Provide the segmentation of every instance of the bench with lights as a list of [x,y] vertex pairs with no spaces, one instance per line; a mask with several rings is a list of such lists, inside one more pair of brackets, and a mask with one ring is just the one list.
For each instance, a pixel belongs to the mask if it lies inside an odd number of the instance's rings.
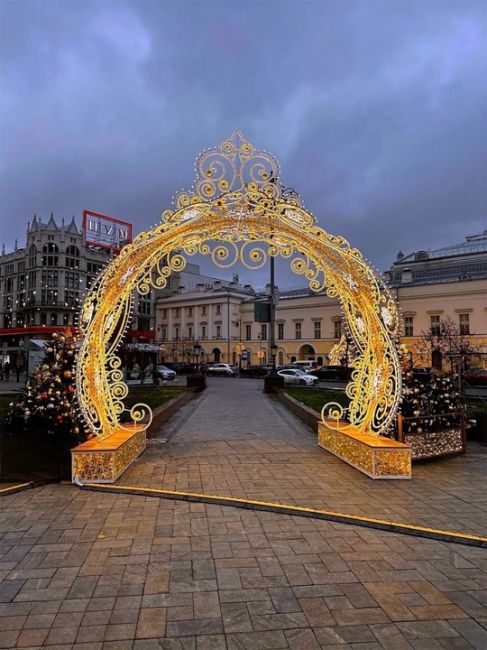
[[72,464],[72,481],[99,483],[114,483],[146,448],[146,431],[144,425],[138,424],[128,424],[121,427],[105,438],[93,438],[77,446],[71,450]]
[[318,442],[320,446],[370,477],[376,479],[411,479],[411,446],[382,436],[363,433],[343,421],[339,421],[339,431],[335,427],[338,421],[332,420],[318,422]]

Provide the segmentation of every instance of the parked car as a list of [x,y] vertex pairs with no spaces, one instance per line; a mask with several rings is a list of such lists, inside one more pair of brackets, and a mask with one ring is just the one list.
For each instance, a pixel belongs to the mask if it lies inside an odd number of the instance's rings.
[[265,376],[269,374],[269,367],[262,365],[248,365],[250,366],[243,367],[240,371],[241,376],[246,377],[256,378],[260,378]]
[[229,364],[223,363],[215,363],[207,369],[207,374],[210,376],[216,375],[214,376],[236,376],[239,374],[239,370],[238,366],[233,366]]
[[318,369],[310,370],[309,373],[315,376],[322,381],[346,381],[350,380],[353,368],[345,366],[338,365],[330,365],[328,366],[324,366]]
[[176,376],[176,372],[173,370],[164,365],[158,365],[157,368],[157,375],[159,379],[166,380],[174,380]]
[[487,385],[487,369],[479,368],[473,368],[468,370],[463,373],[463,378],[465,382],[471,385]]
[[307,373],[308,373],[312,370],[317,369],[317,365],[316,361],[312,360],[300,360],[292,362],[291,367],[300,369]]
[[283,377],[285,384],[296,384],[306,386],[310,386],[314,385],[318,383],[318,377],[314,376],[315,375],[305,373],[302,369],[294,369],[290,368],[288,369],[279,370],[277,373],[280,377]]

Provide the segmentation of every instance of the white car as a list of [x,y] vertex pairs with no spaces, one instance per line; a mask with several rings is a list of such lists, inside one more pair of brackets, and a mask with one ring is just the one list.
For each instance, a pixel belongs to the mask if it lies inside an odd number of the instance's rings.
[[176,372],[173,370],[168,368],[164,365],[159,365],[157,368],[157,373],[159,378],[163,380],[174,380],[176,376]]
[[238,375],[238,367],[232,366],[230,364],[222,363],[215,363],[207,369],[207,375],[217,375],[234,376]]
[[294,384],[310,386],[317,384],[319,380],[316,376],[306,373],[300,369],[288,369],[290,368],[277,371],[279,376],[283,377],[285,384]]

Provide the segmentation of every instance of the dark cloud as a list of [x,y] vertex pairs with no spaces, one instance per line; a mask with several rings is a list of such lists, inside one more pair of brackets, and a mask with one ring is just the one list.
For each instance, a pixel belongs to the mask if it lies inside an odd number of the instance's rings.
[[325,229],[345,235],[379,267],[388,267],[398,249],[408,250],[450,244],[487,226],[486,172],[487,168],[487,5],[483,2],[214,2],[5,2],[1,3],[1,218],[3,237],[10,247],[17,236],[23,244],[26,222],[34,212],[69,217],[88,208],[134,221],[137,231],[154,224],[176,190],[192,185],[194,158],[199,151],[220,141],[238,127],[253,141],[280,158],[283,182],[296,188]]

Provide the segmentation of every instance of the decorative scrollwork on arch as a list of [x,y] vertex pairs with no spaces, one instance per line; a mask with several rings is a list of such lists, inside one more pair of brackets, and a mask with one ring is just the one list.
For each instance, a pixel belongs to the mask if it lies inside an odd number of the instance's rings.
[[[175,211],[165,211],[161,225],[140,235],[111,262],[86,299],[80,315],[80,324],[84,336],[78,356],[77,373],[78,398],[82,413],[91,432],[106,437],[119,426],[126,391],[116,351],[129,321],[132,291],[148,294],[151,287],[163,288],[172,272],[182,271],[186,263],[185,255],[208,254],[216,264],[226,268],[240,261],[250,268],[260,268],[273,255],[290,260],[292,270],[303,275],[313,291],[326,292],[329,297],[339,299],[353,350],[353,374],[346,391],[351,400],[346,417],[355,429],[382,434],[391,426],[399,402],[401,375],[395,344],[398,328],[397,308],[384,283],[359,252],[342,237],[329,234],[318,226],[313,216],[303,208],[294,191],[284,191],[277,181],[278,167],[273,158],[256,150],[239,134],[235,134],[218,149],[203,153],[198,165],[198,175],[194,193],[178,194]],[[149,426],[150,408],[137,404],[130,412],[133,421]],[[331,426],[342,427],[336,406],[324,406],[324,412],[332,412]]]

